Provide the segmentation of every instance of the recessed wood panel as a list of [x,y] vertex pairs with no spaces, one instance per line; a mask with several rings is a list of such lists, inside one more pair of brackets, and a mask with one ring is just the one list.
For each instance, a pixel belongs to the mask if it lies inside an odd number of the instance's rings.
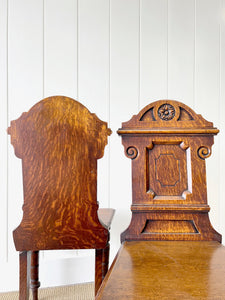
[[[180,160],[175,157],[174,154],[160,154],[160,156],[156,159],[155,160],[155,179],[160,183],[161,187],[172,186],[176,186],[176,184],[180,182]],[[166,170],[166,176],[164,176],[164,170]]]
[[168,235],[168,230],[171,234],[178,233],[198,233],[198,231],[192,220],[147,220],[144,228],[142,232],[142,234],[151,233],[167,233]]
[[182,197],[184,191],[188,190],[187,162],[186,151],[187,150],[181,149],[179,145],[154,145],[153,149],[148,149],[148,169],[149,179],[148,187],[147,191],[153,191],[155,196],[178,196]]

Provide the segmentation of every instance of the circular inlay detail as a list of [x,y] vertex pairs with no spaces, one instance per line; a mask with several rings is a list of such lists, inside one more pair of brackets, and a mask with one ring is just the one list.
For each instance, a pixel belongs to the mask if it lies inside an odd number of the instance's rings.
[[173,119],[175,115],[175,108],[170,104],[164,103],[166,104],[161,105],[158,110],[158,116],[163,120],[167,121]]

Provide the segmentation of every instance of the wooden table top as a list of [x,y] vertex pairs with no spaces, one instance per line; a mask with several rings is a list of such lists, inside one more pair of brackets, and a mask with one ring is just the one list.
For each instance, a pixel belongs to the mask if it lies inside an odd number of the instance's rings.
[[198,241],[191,242],[189,241],[134,241],[130,242],[124,242],[112,266],[106,276],[96,298],[105,300],[116,299],[122,300],[123,299],[170,299],[207,299],[218,300],[225,299],[225,247],[218,242]]

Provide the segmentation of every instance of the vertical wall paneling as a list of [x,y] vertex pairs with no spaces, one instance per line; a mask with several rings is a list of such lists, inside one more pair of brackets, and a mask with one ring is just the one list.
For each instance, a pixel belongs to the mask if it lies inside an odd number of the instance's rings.
[[140,74],[140,92],[141,108],[153,101],[167,98],[167,27],[167,1],[161,0],[140,0],[141,5],[140,18],[141,23],[140,34]]
[[42,80],[43,76],[43,2],[38,0],[22,0],[18,1],[14,0],[9,0],[9,42],[8,57],[9,63],[8,67],[9,81],[9,120],[11,120],[19,117],[23,111],[27,111],[32,105],[42,98],[43,92],[43,84]]
[[192,107],[193,109],[194,99],[194,65],[195,61],[194,57],[195,37],[195,4],[194,0],[168,0],[168,98],[179,100]]
[[[77,0],[67,0],[63,1],[57,0],[44,0],[44,7],[43,33],[44,43],[44,57],[43,61],[44,65],[44,72],[43,76],[44,88],[44,97],[55,95],[63,95],[77,99],[78,95],[77,82],[77,68],[78,64],[77,59],[77,19],[78,15],[77,8]],[[66,271],[68,263],[75,268],[80,268],[81,267],[76,265],[76,251],[68,251],[59,250],[55,251],[44,251],[43,256],[43,263],[40,264],[40,273],[42,280],[42,286],[53,286],[59,284],[71,284],[75,282],[79,282],[77,273],[75,271],[71,276],[71,273]],[[51,268],[53,264],[55,268]]]
[[86,104],[91,112],[95,112],[99,118],[107,120],[108,118],[109,77],[108,72],[109,74],[109,0],[78,0],[79,15],[78,22],[79,38],[78,42],[79,56],[78,54],[79,63],[79,99],[82,103]]
[[45,0],[44,11],[44,95],[45,97],[53,95],[65,95],[73,98],[77,98],[77,0]]
[[129,209],[131,202],[131,175],[130,160],[125,157],[120,137],[116,134],[116,130],[121,126],[121,122],[129,120],[133,114],[138,113],[139,93],[139,0],[130,0],[128,6],[128,1],[124,0],[111,0],[110,19],[110,125],[114,133],[110,139],[110,143],[111,147],[110,152],[110,203],[112,207],[116,208],[116,213],[111,231],[112,257],[113,257],[120,244],[120,234],[128,226],[130,219]]
[[[13,0],[9,0],[8,3],[8,117],[9,121],[13,120],[20,117],[21,113],[28,110],[34,103],[42,98],[43,92],[42,78],[43,74],[43,62],[42,58],[43,46],[42,26],[43,16],[43,2],[38,0],[23,0],[19,1]],[[8,271],[4,281],[4,289],[8,286],[18,286],[18,254],[15,249],[12,237],[12,231],[19,225],[22,215],[23,192],[22,189],[22,177],[21,160],[15,157],[13,148],[10,143],[8,146],[9,151],[8,170],[8,235],[8,259],[11,266],[8,266]]]
[[[219,98],[220,76],[220,31],[219,18],[221,6],[220,4],[220,0],[198,0],[196,3],[196,80],[196,87],[195,96],[196,94],[195,107],[196,111],[202,114],[207,119],[214,122],[214,126],[219,126]],[[218,230],[219,222],[219,145],[219,141],[218,137],[215,137],[215,144],[212,150],[212,156],[206,160],[207,168],[208,196],[209,203],[211,207],[210,217],[213,224]]]
[[138,113],[139,85],[139,6],[139,0],[133,0],[129,1],[129,8],[126,0],[111,0],[111,8],[110,45],[111,50],[110,65],[110,98],[111,102],[110,107],[111,127],[116,131],[121,124],[121,121],[125,121],[131,117],[131,114]]
[[[9,1],[8,30],[8,74],[9,78],[8,85],[8,95],[9,121],[13,120],[20,117],[21,113],[28,110],[34,103],[42,98],[43,91],[42,80],[43,73],[42,54],[43,41],[42,34],[43,6],[42,1],[34,0],[31,1],[25,0],[18,1],[12,0]],[[21,160],[15,157],[13,147],[9,144],[9,190],[8,188],[9,197],[8,201],[9,207],[9,243],[14,254],[14,248],[11,233],[15,226],[17,226],[21,218],[21,213],[17,213],[21,210],[23,200]]]
[[[7,125],[7,105],[8,87],[7,62],[7,37],[8,33],[7,22],[7,7],[8,5],[7,0],[0,0],[0,63],[0,80],[1,84],[0,93],[0,101],[1,105],[0,114],[0,189],[1,193],[0,208],[0,234],[1,238],[0,249],[0,260],[1,264],[6,263],[7,259],[7,248],[8,244],[7,237],[8,234],[7,229],[7,170],[7,135],[6,131]],[[1,279],[1,273],[0,276]]]
[[225,0],[221,0],[220,19],[220,101],[219,105],[220,111],[220,123],[219,125],[220,131],[219,135],[220,139],[220,152],[219,159],[220,170],[219,177],[220,199],[220,230],[223,236],[223,244],[225,244],[225,221],[224,223],[225,215],[225,201],[224,197],[225,177],[225,157],[224,153],[225,149],[225,120],[224,116],[225,110]]
[[[96,113],[97,116],[104,121],[109,122],[109,0],[83,0],[78,2],[79,15],[78,22],[78,74],[79,78],[78,83],[79,97],[79,101],[85,105],[92,113]],[[107,146],[105,150],[105,154],[103,158],[98,161],[98,200],[101,207],[109,207],[109,197],[108,193],[109,185],[109,146]]]

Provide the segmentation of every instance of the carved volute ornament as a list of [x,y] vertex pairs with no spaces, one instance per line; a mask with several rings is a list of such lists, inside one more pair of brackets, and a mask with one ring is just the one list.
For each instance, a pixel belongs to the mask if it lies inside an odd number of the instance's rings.
[[118,134],[122,136],[122,142],[124,146],[126,156],[132,159],[132,182],[133,196],[131,209],[132,213],[132,219],[129,227],[121,236],[121,241],[128,240],[212,240],[221,241],[221,235],[212,228],[208,217],[209,207],[207,201],[206,170],[205,159],[210,156],[214,137],[219,131],[212,123],[205,120],[202,116],[195,113],[192,109],[180,102],[169,100],[161,100],[150,104],[143,109],[129,121],[122,124],[122,128],[118,130]]

